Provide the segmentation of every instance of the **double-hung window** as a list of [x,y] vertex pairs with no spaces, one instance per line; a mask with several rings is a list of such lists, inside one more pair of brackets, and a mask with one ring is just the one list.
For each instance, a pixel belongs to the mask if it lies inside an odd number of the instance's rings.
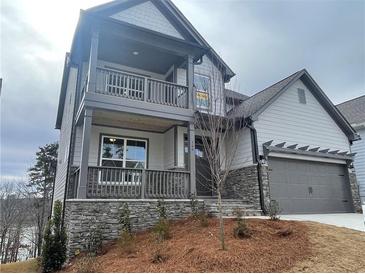
[[210,78],[207,76],[202,75],[198,74],[194,74],[194,87],[196,91],[196,105],[198,109],[209,109],[210,105],[210,100],[209,96],[210,88]]
[[[102,172],[100,175],[100,181],[104,183],[106,182],[133,183],[139,182],[141,171],[137,170],[146,168],[147,160],[147,141],[142,139],[137,139],[102,135],[100,163],[102,167],[113,167],[120,168],[120,174],[116,171],[111,172],[107,170]],[[134,172],[132,169],[138,169]]]

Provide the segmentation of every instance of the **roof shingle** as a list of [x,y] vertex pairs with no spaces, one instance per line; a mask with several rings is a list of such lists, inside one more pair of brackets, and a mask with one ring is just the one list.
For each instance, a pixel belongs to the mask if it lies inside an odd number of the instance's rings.
[[232,115],[237,116],[248,117],[254,114],[258,111],[267,103],[277,94],[288,85],[291,81],[304,72],[304,70],[300,70],[280,81],[257,93],[252,96],[244,101],[238,106],[233,110],[231,112]]
[[342,103],[336,106],[338,109],[345,117],[351,124],[359,124],[365,122],[365,95],[358,97]]

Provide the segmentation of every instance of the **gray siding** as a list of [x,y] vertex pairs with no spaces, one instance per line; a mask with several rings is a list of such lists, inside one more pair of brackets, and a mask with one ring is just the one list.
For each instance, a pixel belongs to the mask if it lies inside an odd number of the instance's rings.
[[234,157],[230,168],[228,169],[237,169],[248,166],[253,164],[252,151],[251,136],[250,129],[246,128],[241,129],[239,133],[240,137],[236,138],[227,139],[226,150],[229,155],[233,155],[229,157]]
[[[124,129],[122,128],[106,127],[93,125],[92,127],[90,147],[89,158],[89,165],[95,166],[100,165],[99,161],[100,145],[100,138],[101,134],[116,136],[130,137],[148,139],[148,168],[153,169],[164,169],[165,165],[164,156],[165,155],[164,134],[162,133],[157,133],[135,130]],[[74,161],[74,165],[78,166],[80,162],[82,128],[78,128],[76,135]],[[167,146],[166,149],[170,149]]]
[[355,168],[358,184],[359,184],[360,194],[363,203],[365,203],[365,129],[360,129],[362,130],[357,130],[357,131],[360,135],[362,139],[353,143],[351,150],[352,152],[356,152],[354,165],[355,163]]
[[71,135],[72,124],[74,103],[76,87],[77,79],[77,69],[71,67],[70,70],[67,87],[65,103],[63,113],[63,117],[60,132],[59,148],[58,155],[58,159],[56,177],[54,193],[54,201],[59,200],[63,200],[64,195],[66,178],[67,172],[67,167],[69,156],[69,150]]
[[203,56],[203,60],[202,64],[194,66],[194,73],[200,74],[205,76],[209,76],[211,81],[210,102],[211,100],[211,113],[218,115],[225,115],[225,110],[224,103],[225,105],[224,94],[224,85],[223,76],[220,70],[213,63],[207,56]]
[[[349,151],[349,143],[347,137],[317,100],[302,82],[298,80],[264,111],[259,116],[255,124],[258,136],[258,142],[260,153],[262,153],[262,144],[270,140],[274,140],[274,144],[285,142],[289,145],[294,144],[299,144],[299,147],[308,145],[312,148],[318,146],[324,149],[328,148],[332,150]],[[303,104],[299,102],[297,88],[305,89],[307,103]]]
[[169,21],[151,1],[148,1],[119,12],[111,16],[112,18],[132,24],[141,27],[155,31],[178,38],[183,39],[183,37]]

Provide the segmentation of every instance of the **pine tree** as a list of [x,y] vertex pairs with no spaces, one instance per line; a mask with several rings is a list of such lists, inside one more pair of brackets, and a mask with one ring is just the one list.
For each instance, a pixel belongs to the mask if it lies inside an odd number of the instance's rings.
[[66,244],[67,238],[65,228],[62,224],[62,204],[60,201],[56,201],[54,207],[54,213],[52,219],[48,223],[46,227],[43,246],[42,251],[42,262],[43,272],[54,272],[61,269],[62,265],[66,260]]
[[51,204],[52,193],[56,170],[57,162],[57,154],[58,146],[57,142],[52,144],[47,144],[39,149],[36,153],[36,161],[35,165],[28,170],[29,182],[27,186],[31,195],[35,196],[34,202],[35,216],[37,231],[38,231],[37,240],[38,255],[40,255],[42,243],[44,227],[47,219],[49,215]]

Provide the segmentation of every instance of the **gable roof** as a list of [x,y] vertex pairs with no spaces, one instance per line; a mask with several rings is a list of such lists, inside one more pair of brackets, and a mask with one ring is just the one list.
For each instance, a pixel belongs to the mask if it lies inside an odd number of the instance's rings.
[[239,92],[237,92],[233,90],[225,88],[224,91],[226,99],[227,98],[231,98],[237,100],[243,101],[249,98],[250,98],[250,96],[243,94]]
[[245,117],[249,117],[256,114],[266,105],[270,104],[270,100],[278,94],[286,87],[291,83],[295,81],[292,81],[297,78],[297,76],[303,71],[299,71],[293,74],[255,94],[245,101],[234,110],[235,116],[239,115]]
[[230,111],[229,115],[236,117],[239,116],[256,120],[259,114],[261,113],[294,83],[298,80],[302,81],[312,93],[322,106],[337,124],[350,140],[357,140],[359,137],[355,130],[351,126],[350,124],[337,108],[333,104],[306,70],[304,69],[298,71],[250,97],[250,98],[244,101],[237,107]]
[[109,10],[126,9],[135,5],[143,3],[149,1],[161,9],[168,14],[170,19],[173,20],[175,25],[178,26],[178,30],[181,31],[195,42],[208,49],[207,56],[212,59],[213,62],[217,62],[219,65],[219,67],[223,69],[225,77],[225,81],[228,82],[235,74],[227,64],[223,60],[200,34],[183,14],[176,6],[171,0],[116,0],[111,2],[110,2],[93,7],[86,10],[85,9],[85,13],[92,14],[103,14]]
[[355,126],[362,123],[365,123],[365,95],[358,97],[344,102],[336,106],[346,118],[353,126]]

